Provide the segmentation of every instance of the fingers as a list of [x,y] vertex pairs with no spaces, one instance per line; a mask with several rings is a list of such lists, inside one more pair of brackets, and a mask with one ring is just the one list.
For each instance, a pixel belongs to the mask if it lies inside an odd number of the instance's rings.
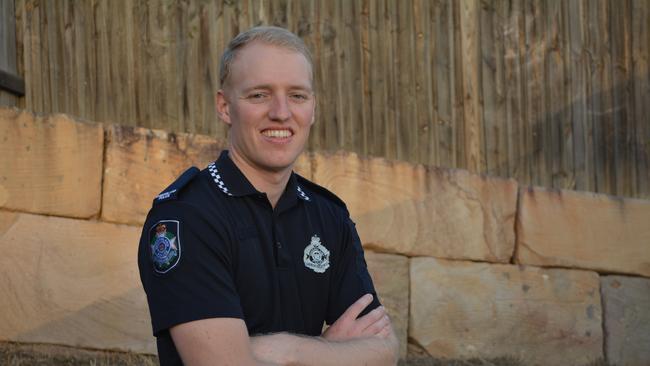
[[[377,322],[381,320],[386,313],[384,307],[380,306],[371,311],[367,314],[357,320],[358,327],[363,330],[371,326]],[[377,331],[381,329],[380,327]]]
[[373,298],[372,294],[366,294],[360,298],[347,309],[342,316],[347,319],[352,319],[352,320],[356,319],[361,312],[372,302]]
[[387,314],[383,314],[383,316],[378,320],[364,329],[364,333],[367,335],[375,335],[379,333],[386,328],[386,327],[391,325],[390,319],[389,318]]
[[389,323],[380,331],[377,334],[376,332],[376,336],[378,336],[382,338],[388,338],[390,335],[392,331],[392,328],[390,323]]

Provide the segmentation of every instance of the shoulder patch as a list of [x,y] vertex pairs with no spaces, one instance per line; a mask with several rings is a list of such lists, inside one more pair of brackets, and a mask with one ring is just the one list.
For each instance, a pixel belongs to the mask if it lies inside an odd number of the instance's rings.
[[150,256],[154,271],[161,274],[167,273],[177,265],[181,256],[180,227],[179,221],[175,220],[160,220],[150,227],[148,239],[149,239]]
[[169,200],[176,199],[179,193],[200,171],[197,167],[191,167],[182,174],[170,185],[157,196],[154,198],[153,205]]
[[[347,207],[345,204],[338,196],[327,189],[319,185],[308,180],[300,175],[296,174],[298,183],[304,188],[324,196],[333,203],[347,211]],[[299,188],[303,195],[306,193]]]

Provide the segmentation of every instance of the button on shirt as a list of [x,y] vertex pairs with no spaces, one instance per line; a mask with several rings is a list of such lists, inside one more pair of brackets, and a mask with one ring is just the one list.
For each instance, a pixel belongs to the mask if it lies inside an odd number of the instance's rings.
[[345,205],[330,192],[293,173],[275,208],[271,206],[265,194],[256,190],[224,151],[219,158],[184,186],[175,190],[173,199],[154,204],[144,225],[139,250],[139,264],[141,279],[146,292],[161,365],[182,364],[169,333],[169,328],[178,324],[206,318],[231,317],[244,319],[250,335],[283,331],[314,336],[320,336],[324,321],[331,325],[354,302],[366,293],[372,293],[375,299],[362,314],[380,306],[366,266],[360,241]]

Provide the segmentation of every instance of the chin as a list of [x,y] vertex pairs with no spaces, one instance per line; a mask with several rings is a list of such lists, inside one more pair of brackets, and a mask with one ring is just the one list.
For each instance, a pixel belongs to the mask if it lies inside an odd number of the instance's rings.
[[270,170],[279,172],[288,169],[292,168],[294,164],[297,159],[297,155],[293,157],[278,157],[274,159],[266,159],[262,161],[262,165],[266,167],[266,168]]

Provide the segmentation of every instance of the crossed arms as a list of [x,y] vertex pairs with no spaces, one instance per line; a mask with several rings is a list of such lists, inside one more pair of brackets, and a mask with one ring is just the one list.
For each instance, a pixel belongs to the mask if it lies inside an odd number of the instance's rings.
[[366,294],[353,304],[319,337],[312,337],[282,333],[249,337],[244,320],[233,318],[214,318],[195,321],[174,326],[170,330],[174,343],[185,365],[306,365],[318,366],[371,365],[396,365],[398,342],[395,336],[390,320],[383,307],[379,307],[360,318],[356,317],[372,302],[372,295]]

